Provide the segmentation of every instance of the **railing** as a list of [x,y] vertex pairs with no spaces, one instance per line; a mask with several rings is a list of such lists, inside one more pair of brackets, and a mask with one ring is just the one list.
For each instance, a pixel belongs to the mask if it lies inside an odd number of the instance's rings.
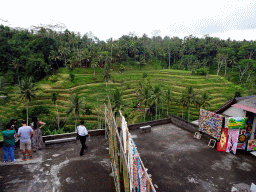
[[113,115],[111,104],[108,99],[108,105],[105,105],[105,137],[109,139],[109,152],[112,170],[114,178],[115,186],[117,192],[125,191],[128,192],[156,192],[151,180],[137,150],[136,146],[132,138],[128,128],[124,117],[120,110],[121,123],[121,127],[120,134],[116,123],[115,118]]

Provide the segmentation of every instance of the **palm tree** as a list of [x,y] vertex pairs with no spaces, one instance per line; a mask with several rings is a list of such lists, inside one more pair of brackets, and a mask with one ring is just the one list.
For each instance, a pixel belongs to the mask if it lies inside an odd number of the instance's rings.
[[19,67],[22,66],[19,61],[19,59],[15,58],[12,62],[11,66],[12,66],[14,70],[15,68],[18,76],[18,81],[20,85],[19,71]]
[[167,118],[168,116],[168,110],[169,104],[172,99],[172,94],[170,89],[168,87],[167,93],[166,91],[165,97],[167,104]]
[[103,78],[106,82],[106,86],[107,88],[107,83],[108,81],[111,77],[109,70],[109,67],[106,65],[105,65],[103,73]]
[[91,66],[94,70],[94,77],[95,75],[95,68],[99,66],[98,63],[98,61],[94,59],[93,60],[91,64]]
[[187,89],[183,92],[182,97],[182,104],[186,106],[188,110],[188,120],[189,122],[190,108],[192,103],[196,104],[196,93],[194,91],[192,86],[190,86],[185,88]]
[[[143,86],[141,93],[141,99],[143,104],[144,102],[144,104],[145,109],[148,105],[148,103],[152,94],[152,92],[149,87],[145,86],[144,88]],[[144,109],[144,122],[145,120],[145,115],[146,111]]]
[[27,125],[28,123],[28,102],[29,102],[34,98],[36,97],[36,92],[35,92],[36,90],[34,86],[34,84],[31,77],[27,78],[22,79],[20,84],[18,85],[17,86],[19,90],[18,93],[20,94],[21,98],[21,99],[25,99],[25,100],[27,104]]
[[53,100],[54,104],[56,104],[57,120],[58,122],[58,130],[59,128],[59,120],[58,109],[57,105],[58,93],[54,92],[51,94],[52,102]]
[[112,106],[112,110],[114,113],[115,117],[116,117],[119,111],[124,105],[122,97],[122,92],[120,92],[118,88],[116,88],[113,93],[110,99],[111,101]]
[[156,106],[156,114],[155,118],[157,121],[157,104],[161,101],[163,100],[163,94],[161,89],[158,85],[154,87],[150,100],[151,100],[152,104],[155,104]]
[[204,93],[200,95],[200,96],[197,100],[197,104],[200,111],[201,106],[202,107],[206,109],[207,107],[211,107],[210,106],[209,100],[211,99],[208,93],[205,91]]
[[72,113],[72,114],[76,116],[75,126],[75,130],[76,130],[77,122],[77,120],[81,111],[81,113],[85,112],[85,104],[83,103],[84,99],[85,98],[79,98],[77,94],[75,93],[76,94],[72,94],[69,100],[70,104],[68,110],[65,112],[68,114]]

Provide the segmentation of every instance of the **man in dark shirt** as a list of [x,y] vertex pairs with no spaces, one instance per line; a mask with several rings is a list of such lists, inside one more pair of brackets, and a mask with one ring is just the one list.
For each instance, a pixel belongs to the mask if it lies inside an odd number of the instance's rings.
[[9,151],[10,153],[10,157],[12,163],[14,160],[14,152],[15,140],[14,138],[15,130],[9,130],[11,129],[11,125],[9,122],[6,126],[6,130],[2,131],[2,134],[4,138],[4,161],[7,162],[8,162],[9,158]]

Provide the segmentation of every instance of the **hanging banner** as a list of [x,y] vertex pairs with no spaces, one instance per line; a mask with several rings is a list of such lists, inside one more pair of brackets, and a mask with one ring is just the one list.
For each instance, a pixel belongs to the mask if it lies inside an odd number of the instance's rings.
[[231,129],[245,129],[246,123],[247,118],[245,117],[229,117],[228,128]]
[[237,145],[238,141],[239,134],[239,130],[235,129],[229,129],[228,132],[228,142],[226,152],[233,153],[231,154],[236,154]]
[[226,152],[228,140],[228,128],[223,128],[221,134],[220,142],[217,142],[217,151],[219,151]]
[[218,140],[220,140],[220,136],[222,128],[223,120],[223,116],[217,114],[209,111],[203,110],[205,109],[200,109],[199,122],[199,131],[203,132],[209,135]]
[[255,151],[256,149],[256,139],[252,140],[248,140],[248,142],[247,151]]

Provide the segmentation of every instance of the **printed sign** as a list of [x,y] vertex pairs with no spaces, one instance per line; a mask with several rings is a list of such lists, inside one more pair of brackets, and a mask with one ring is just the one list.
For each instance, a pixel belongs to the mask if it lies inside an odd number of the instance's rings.
[[247,151],[255,151],[256,149],[256,139],[252,140],[248,140],[248,142]]

